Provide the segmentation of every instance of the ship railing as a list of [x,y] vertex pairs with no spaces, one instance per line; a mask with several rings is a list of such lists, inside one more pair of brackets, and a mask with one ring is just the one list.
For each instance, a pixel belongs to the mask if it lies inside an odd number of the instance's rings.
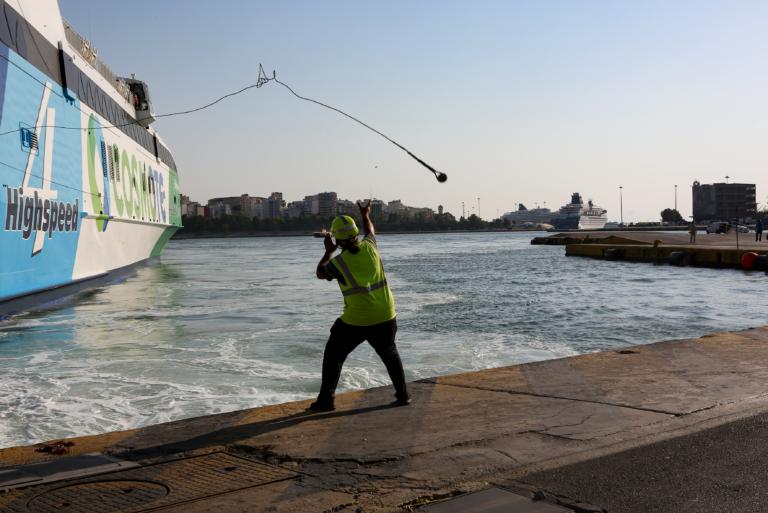
[[132,97],[129,85],[123,80],[112,72],[110,68],[102,61],[98,57],[98,51],[89,40],[81,35],[72,27],[70,23],[64,20],[64,27],[67,40],[83,59],[91,65],[101,76],[105,78],[124,99],[130,103]]

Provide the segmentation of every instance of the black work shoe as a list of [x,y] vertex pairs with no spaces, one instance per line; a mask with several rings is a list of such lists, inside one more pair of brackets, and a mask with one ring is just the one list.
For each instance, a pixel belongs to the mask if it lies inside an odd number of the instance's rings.
[[312,412],[326,412],[335,410],[335,405],[332,403],[328,403],[316,401],[312,403],[307,409]]
[[398,398],[393,402],[390,404],[393,406],[406,406],[410,404],[411,404],[411,398],[412,397],[408,396],[405,398]]

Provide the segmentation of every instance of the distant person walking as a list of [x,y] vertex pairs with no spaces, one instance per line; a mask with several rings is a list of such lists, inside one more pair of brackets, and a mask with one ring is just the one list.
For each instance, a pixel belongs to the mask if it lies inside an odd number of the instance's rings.
[[[410,403],[410,396],[407,390],[402,363],[395,344],[397,327],[394,300],[387,283],[377,246],[374,227],[369,215],[370,201],[365,205],[358,203],[366,236],[360,241],[358,237],[359,230],[351,217],[344,215],[335,218],[330,229],[335,242],[328,233],[324,238],[325,252],[317,267],[316,274],[319,279],[337,280],[344,299],[343,315],[333,324],[324,352],[322,371],[322,384],[316,401],[309,406],[310,411],[334,411],[335,393],[345,359],[358,345],[367,340],[376,351],[386,367],[396,392],[394,405],[404,406]],[[341,253],[333,257],[336,248],[341,248]]]
[[696,237],[697,229],[694,221],[691,221],[688,227],[688,231],[690,236],[689,244],[690,242],[692,244],[696,242]]
[[755,228],[755,232],[756,242],[762,240],[763,225],[762,220],[758,218],[756,222]]

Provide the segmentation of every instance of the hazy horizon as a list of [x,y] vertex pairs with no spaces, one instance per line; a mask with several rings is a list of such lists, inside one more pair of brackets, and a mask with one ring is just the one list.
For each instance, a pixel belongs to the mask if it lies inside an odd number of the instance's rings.
[[[259,63],[301,94],[343,109],[391,137],[449,177],[444,185],[397,147],[338,114],[297,99],[274,82],[192,115],[158,120],[155,125],[175,156],[184,193],[198,201],[246,193],[261,196],[280,190],[289,201],[322,191],[335,191],[344,199],[375,197],[460,213],[463,200],[468,216],[480,198],[481,217],[489,219],[510,211],[520,202],[531,208],[538,204],[556,210],[575,192],[607,209],[609,220],[619,220],[619,186],[623,186],[624,221],[657,220],[662,209],[674,207],[674,185],[681,214],[690,216],[692,181],[756,183],[758,204],[767,202],[765,135],[768,131],[767,73],[766,69],[768,4],[760,2],[564,2],[389,2],[385,4],[286,2],[280,4],[234,1],[204,9],[176,0],[159,3],[140,0],[130,4],[106,0],[96,6],[70,0],[61,0],[62,15],[99,50],[100,57],[119,75],[135,74],[150,85],[156,114],[194,108],[256,81]],[[139,24],[119,21],[129,13]]]

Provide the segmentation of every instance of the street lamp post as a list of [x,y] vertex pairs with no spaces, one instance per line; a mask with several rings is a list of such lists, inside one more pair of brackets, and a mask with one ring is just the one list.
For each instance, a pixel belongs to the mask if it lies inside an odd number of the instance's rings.
[[674,185],[674,206],[676,212],[677,210],[677,185]]
[[623,220],[623,193],[622,195],[623,186],[619,186],[620,194],[620,224],[623,228],[624,225]]

